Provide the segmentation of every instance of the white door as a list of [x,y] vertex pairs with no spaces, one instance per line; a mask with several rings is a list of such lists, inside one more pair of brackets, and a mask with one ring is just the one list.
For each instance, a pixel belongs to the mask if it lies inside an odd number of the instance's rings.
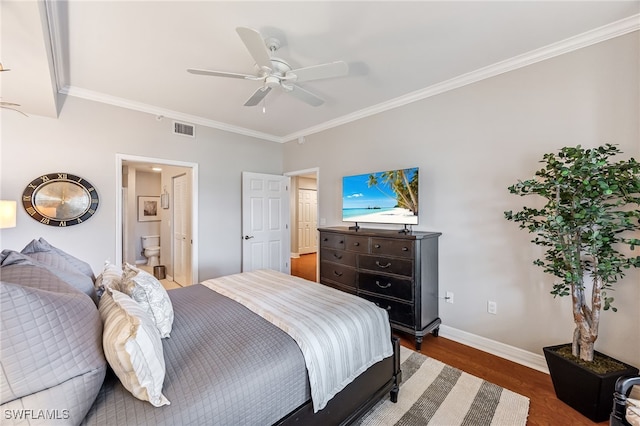
[[298,189],[298,253],[303,254],[313,253],[317,251],[317,191],[306,189]]
[[191,215],[190,208],[191,204],[190,199],[190,195],[189,180],[186,174],[172,177],[173,183],[173,269],[173,281],[183,286],[193,284],[190,279],[191,275],[190,267],[191,263],[190,255],[191,253],[191,225],[190,221]]
[[243,172],[242,177],[242,271],[252,271],[258,269],[271,269],[287,273],[290,273],[290,239],[289,218],[290,214],[289,205],[289,186],[290,178],[285,176]]

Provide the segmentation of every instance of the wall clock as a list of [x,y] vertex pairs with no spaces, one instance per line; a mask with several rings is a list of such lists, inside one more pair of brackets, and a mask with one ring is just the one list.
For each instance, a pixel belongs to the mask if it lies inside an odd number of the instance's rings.
[[52,226],[64,227],[82,223],[94,215],[98,207],[99,199],[96,189],[90,183],[81,177],[66,173],[51,173],[37,178],[30,182],[24,190],[22,200],[24,208],[31,217],[41,223]]

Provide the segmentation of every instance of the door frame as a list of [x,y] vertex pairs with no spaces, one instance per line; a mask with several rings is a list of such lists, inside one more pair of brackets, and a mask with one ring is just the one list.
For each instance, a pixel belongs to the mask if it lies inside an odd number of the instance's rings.
[[[188,177],[188,173],[182,173],[171,177],[172,197],[171,205],[172,209],[172,215],[171,241],[171,245],[172,251],[171,255],[172,261],[172,270],[174,282],[180,285],[182,285],[180,282],[175,280],[176,276],[176,244],[175,235],[176,231],[175,228],[176,218],[175,220],[177,208],[175,208],[177,199],[176,195],[176,179],[183,177]],[[192,265],[185,265],[189,272],[191,272]],[[192,249],[188,256],[189,256],[189,262],[186,263],[191,263]],[[189,198],[191,198],[191,190],[192,189],[188,188]],[[189,245],[190,248],[192,245],[193,238],[191,238],[191,242]],[[185,277],[185,279],[189,280],[188,273]],[[195,283],[193,280],[191,284]],[[189,185],[192,182],[188,182]],[[193,232],[192,228],[190,232]]]
[[[313,174],[315,174],[316,179],[317,201],[316,217],[318,222],[318,227],[323,226],[323,219],[320,218],[320,198],[321,193],[320,176],[320,167],[314,167],[308,169],[298,170],[284,173],[284,176],[289,176],[289,177]],[[290,203],[293,207],[296,213],[295,217],[297,217],[297,211],[298,207],[296,201],[297,194],[294,194],[294,191],[290,191]],[[319,276],[319,262],[316,262],[316,281]],[[319,252],[320,248],[318,245],[317,259],[319,259]]]
[[115,253],[114,264],[121,265],[123,252],[122,247],[123,242],[122,191],[122,175],[123,161],[139,162],[160,165],[166,165],[190,168],[192,172],[191,175],[191,194],[192,198],[191,217],[192,234],[191,255],[191,261],[192,283],[198,283],[198,206],[198,165],[197,163],[140,156],[116,153],[116,158],[115,165],[116,169],[115,190],[116,194],[115,201],[115,216],[116,220],[115,233]]

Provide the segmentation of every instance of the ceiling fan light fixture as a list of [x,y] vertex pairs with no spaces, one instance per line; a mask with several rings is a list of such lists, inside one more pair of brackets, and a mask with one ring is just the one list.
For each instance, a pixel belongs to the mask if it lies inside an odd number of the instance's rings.
[[265,85],[272,88],[276,87],[280,85],[280,80],[278,77],[270,75],[265,78]]

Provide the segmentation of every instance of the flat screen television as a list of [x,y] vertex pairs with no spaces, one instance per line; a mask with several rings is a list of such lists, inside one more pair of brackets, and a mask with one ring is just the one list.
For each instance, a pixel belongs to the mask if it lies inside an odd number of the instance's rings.
[[358,223],[372,223],[410,225],[418,225],[419,168],[412,168],[384,171],[343,177],[342,220],[346,222],[355,222],[357,230]]

